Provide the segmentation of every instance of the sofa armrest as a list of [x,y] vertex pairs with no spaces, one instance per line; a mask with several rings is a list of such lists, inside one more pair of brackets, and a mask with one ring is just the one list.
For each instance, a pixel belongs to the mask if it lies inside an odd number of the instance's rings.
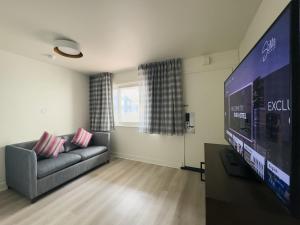
[[31,199],[35,198],[37,195],[37,159],[36,154],[34,151],[15,146],[11,145],[6,146],[5,153],[6,175],[6,181],[8,186],[17,191],[18,191],[26,196]]
[[93,145],[98,146],[106,146],[108,150],[110,156],[111,154],[111,148],[110,133],[108,132],[93,132],[92,141]]

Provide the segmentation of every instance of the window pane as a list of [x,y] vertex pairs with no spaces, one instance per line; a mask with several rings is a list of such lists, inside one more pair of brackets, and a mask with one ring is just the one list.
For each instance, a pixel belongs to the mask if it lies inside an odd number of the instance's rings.
[[119,109],[118,104],[119,104],[118,97],[118,89],[113,89],[113,99],[114,115],[114,119],[117,124],[119,122],[118,115],[119,112],[118,107]]
[[120,91],[119,98],[119,104],[120,109],[119,114],[119,122],[139,122],[139,88],[135,86],[133,87],[120,88],[119,91]]

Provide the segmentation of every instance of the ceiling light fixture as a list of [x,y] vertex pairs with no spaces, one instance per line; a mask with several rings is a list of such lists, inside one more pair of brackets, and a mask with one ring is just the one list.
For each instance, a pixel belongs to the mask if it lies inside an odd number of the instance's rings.
[[60,55],[65,57],[74,58],[81,58],[83,55],[81,51],[80,50],[79,44],[75,42],[70,40],[61,39],[59,40],[55,40],[54,45],[55,43],[54,52],[55,52]]

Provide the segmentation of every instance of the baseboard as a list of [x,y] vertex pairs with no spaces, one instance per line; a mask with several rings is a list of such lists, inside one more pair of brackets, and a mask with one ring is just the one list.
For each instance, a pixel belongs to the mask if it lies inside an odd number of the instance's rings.
[[0,192],[3,191],[5,191],[7,188],[6,181],[4,180],[0,180]]
[[113,157],[118,158],[126,159],[136,161],[152,164],[162,166],[174,168],[179,168],[181,167],[181,163],[168,161],[164,161],[151,158],[144,157],[140,156],[130,155],[132,154],[117,153],[113,153]]

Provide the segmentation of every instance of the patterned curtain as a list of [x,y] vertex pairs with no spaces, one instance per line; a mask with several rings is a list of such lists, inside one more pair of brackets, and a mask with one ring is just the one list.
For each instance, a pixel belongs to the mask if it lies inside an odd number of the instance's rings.
[[184,112],[182,86],[182,59],[172,59],[167,61],[143,64],[138,67],[139,75],[141,82],[141,113],[140,117],[141,121],[140,127],[140,131],[146,133],[151,133],[171,135],[184,135]]
[[90,76],[90,127],[92,131],[111,131],[114,127],[113,109],[112,96],[112,73],[102,73],[94,76]]

